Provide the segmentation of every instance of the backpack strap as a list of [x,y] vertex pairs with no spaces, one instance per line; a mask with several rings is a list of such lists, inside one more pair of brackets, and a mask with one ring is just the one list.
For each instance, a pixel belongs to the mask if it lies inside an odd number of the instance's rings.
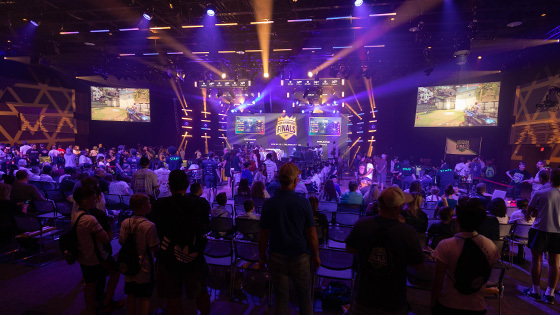
[[87,214],[85,211],[84,213],[80,214],[76,220],[76,221],[73,226],[72,228],[74,232],[75,230],[76,232],[77,228],[79,221],[82,217],[83,216]]
[[[449,274],[449,270],[446,270],[446,274],[451,281],[452,281],[453,285],[457,284],[456,283],[455,279]],[[464,238],[466,237],[455,236],[453,237],[459,238],[464,240],[469,239],[473,240],[472,239],[480,235],[480,234],[473,235],[475,236]],[[463,248],[461,251],[462,252]]]

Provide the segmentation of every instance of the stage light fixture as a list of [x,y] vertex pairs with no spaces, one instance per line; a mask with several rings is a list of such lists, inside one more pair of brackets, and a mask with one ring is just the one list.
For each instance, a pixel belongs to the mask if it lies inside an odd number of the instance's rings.
[[40,22],[37,22],[33,20],[30,20],[30,23],[36,27],[38,27],[40,24]]
[[313,73],[314,72],[310,71],[307,73],[309,78],[313,77]]
[[147,13],[143,13],[143,18],[149,21],[152,20],[153,16],[151,14],[146,12]]
[[354,5],[357,7],[361,7],[359,6],[363,5],[364,1],[362,0],[355,0]]
[[266,72],[263,74],[264,78],[269,78],[269,74],[270,73]]
[[212,17],[215,16],[216,12],[216,10],[213,5],[208,5],[207,8],[207,12],[206,10],[207,15]]
[[222,73],[221,76],[222,79],[226,79],[226,73]]

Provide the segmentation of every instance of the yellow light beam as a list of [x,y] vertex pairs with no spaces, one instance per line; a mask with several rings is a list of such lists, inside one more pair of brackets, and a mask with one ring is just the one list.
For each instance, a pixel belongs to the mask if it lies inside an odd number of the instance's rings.
[[355,99],[361,111],[363,110],[354,91],[354,90],[350,82],[350,80],[347,80],[348,86],[350,87],[351,91],[352,92]]
[[[269,73],[269,64],[270,42],[271,27],[272,23],[260,23],[256,25],[260,48],[262,50],[261,55],[262,60],[263,64],[263,73]],[[256,20],[256,22],[270,21],[272,20],[273,4],[273,0],[252,0],[252,2]]]
[[414,1],[408,1],[403,3],[395,12],[399,16],[406,17],[395,21],[387,20],[382,24],[372,27],[368,32],[361,36],[346,48],[343,49],[325,62],[313,70],[312,71],[314,76],[320,71],[329,67],[336,62],[352,53],[356,50],[361,48],[368,43],[384,34],[384,32],[388,32],[392,29],[400,26],[408,21],[412,20],[419,16],[423,13],[440,4],[443,0],[416,0]]
[[[373,148],[373,141],[370,141],[368,152],[368,157],[371,157]],[[371,140],[375,139],[374,138],[372,135]]]
[[231,151],[232,147],[229,142],[227,138],[223,133],[222,135],[223,138],[226,142],[226,144]]
[[349,109],[353,113],[361,120],[362,120],[361,116],[359,116],[355,110],[354,110],[347,102],[345,107]]

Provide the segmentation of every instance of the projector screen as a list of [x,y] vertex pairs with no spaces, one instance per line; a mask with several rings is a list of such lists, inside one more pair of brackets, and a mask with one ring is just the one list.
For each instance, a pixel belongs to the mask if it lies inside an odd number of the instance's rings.
[[264,116],[236,116],[235,129],[235,134],[265,134],[265,120]]
[[150,94],[148,89],[123,88],[103,87],[99,87],[91,86],[91,110],[92,120],[107,121],[145,122],[150,122]]
[[488,82],[484,83],[476,83],[461,85],[455,85],[422,87],[418,87],[415,127],[465,127],[488,126],[497,126],[499,102],[500,82]]
[[340,136],[341,126],[341,117],[309,117],[309,135],[312,136],[322,135],[323,136]]

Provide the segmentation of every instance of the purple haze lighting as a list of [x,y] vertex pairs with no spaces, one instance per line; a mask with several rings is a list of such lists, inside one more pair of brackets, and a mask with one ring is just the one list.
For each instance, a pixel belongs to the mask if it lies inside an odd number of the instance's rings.
[[32,20],[30,20],[30,23],[36,27],[40,26],[38,25],[40,24]]

